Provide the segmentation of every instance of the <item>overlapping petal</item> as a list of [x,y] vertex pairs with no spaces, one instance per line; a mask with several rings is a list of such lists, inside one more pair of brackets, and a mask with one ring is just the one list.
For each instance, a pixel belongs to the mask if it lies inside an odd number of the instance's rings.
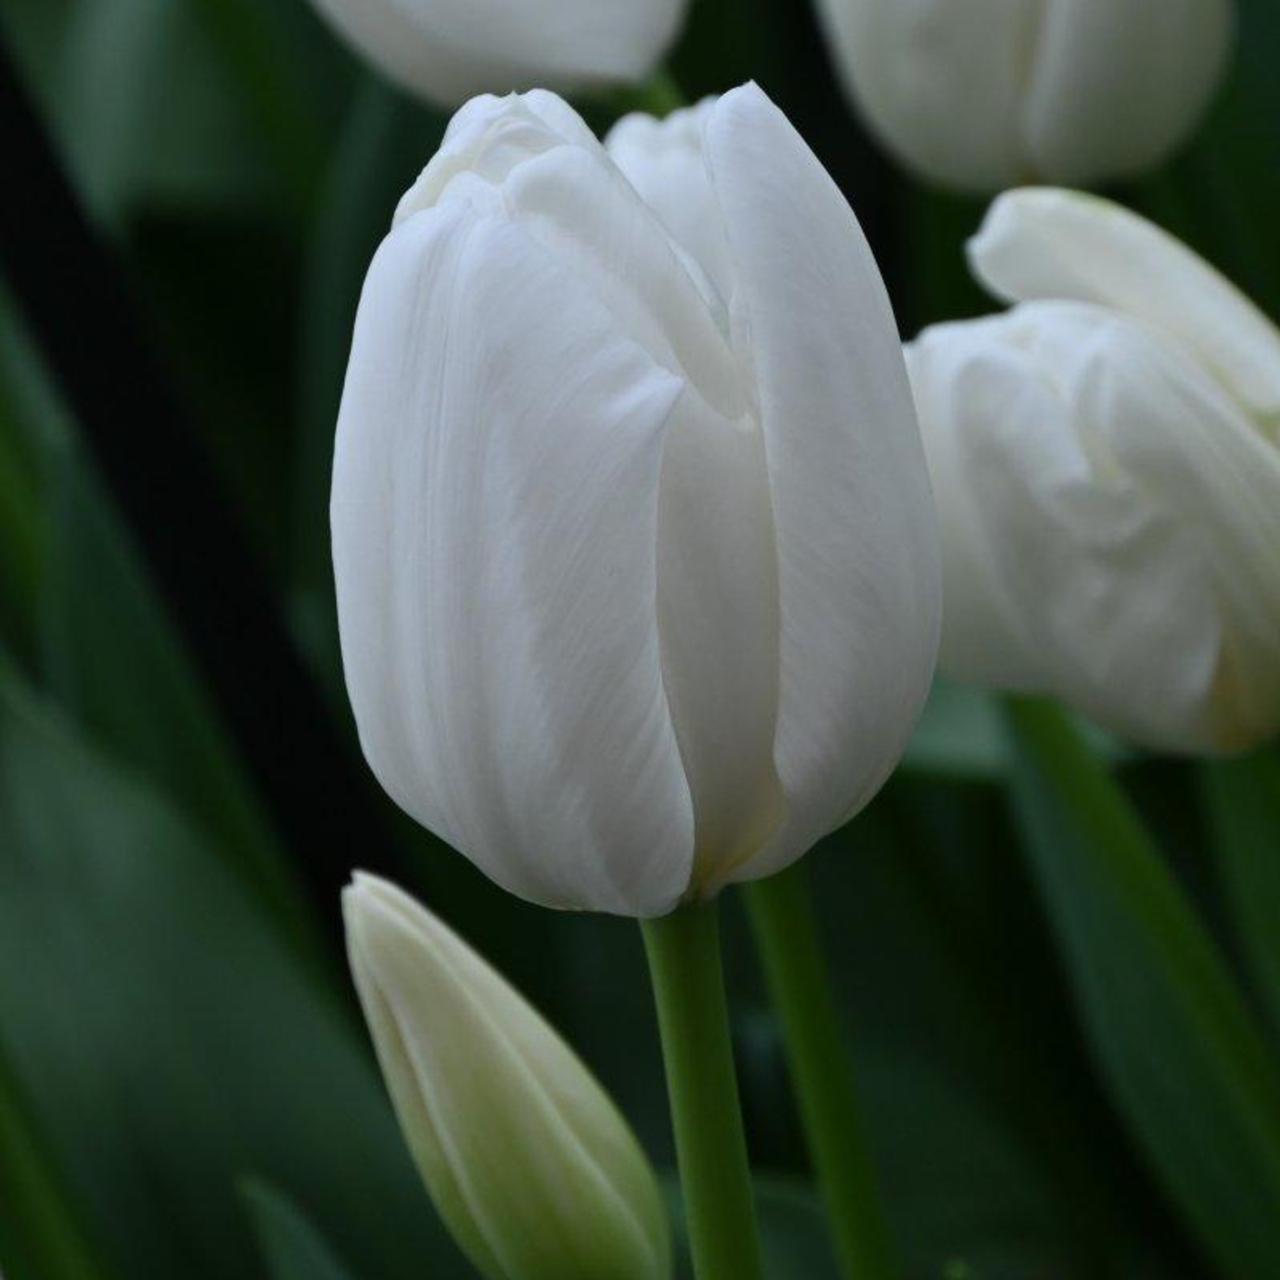
[[768,846],[731,872],[731,879],[755,877],[787,864],[867,802],[896,763],[927,694],[936,654],[940,602],[937,533],[912,400],[892,312],[873,258],[848,203],[780,111],[753,85],[726,94],[706,124],[705,143],[712,183],[719,201],[736,278],[733,319],[741,350],[750,353],[763,433],[777,546],[780,611],[780,687],[775,759],[789,809],[782,828]]
[[1044,380],[1026,352],[1000,338],[1007,328],[1001,320],[934,325],[905,349],[939,519],[943,590],[940,667],[948,676],[959,681],[1029,692],[1044,688],[1043,669],[1023,623],[1024,602],[1012,594],[998,564],[991,538],[1002,539],[970,478],[973,437],[996,423],[1014,422],[1043,433],[1068,430],[1066,407]]
[[1152,223],[1112,202],[1081,193],[1048,188],[1026,188],[998,197],[968,251],[974,272],[987,287],[1004,300],[1069,299],[1109,306],[1179,339],[1220,378],[1229,391],[1261,418],[1280,421],[1280,333],[1268,318],[1232,284],[1195,253]]
[[[502,885],[533,901],[642,915],[662,912],[678,901],[690,880],[693,852],[693,809],[666,701],[656,615],[658,487],[667,420],[681,395],[682,383],[622,331],[574,270],[540,247],[521,224],[456,204],[406,218],[378,251],[362,297],[338,432],[332,517],[344,665],[365,753],[387,791],[419,821],[443,835]],[[555,324],[546,324],[549,299],[556,300]]]
[[604,142],[609,155],[648,206],[657,214],[675,241],[694,258],[723,301],[733,293],[733,275],[723,224],[711,186],[703,144],[704,129],[719,100],[709,97],[694,107],[675,111],[663,120],[640,112],[624,116],[608,134]]
[[605,150],[566,104],[546,93],[470,102],[396,212],[396,226],[370,271],[344,404],[334,485],[335,559],[348,679],[367,755],[392,796],[506,886],[535,901],[644,915],[786,864],[867,802],[898,757],[927,691],[937,644],[937,532],[897,333],[879,275],[850,209],[806,146],[759,90],[749,86],[660,125],[628,121]]

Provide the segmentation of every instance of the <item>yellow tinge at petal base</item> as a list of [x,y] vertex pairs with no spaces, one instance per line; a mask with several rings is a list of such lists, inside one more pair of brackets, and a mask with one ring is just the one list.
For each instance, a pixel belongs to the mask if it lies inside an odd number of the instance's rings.
[[654,1173],[624,1119],[587,1069],[544,1020],[490,967],[447,927],[395,885],[358,873],[343,898],[350,964],[379,1060],[408,1144],[442,1217],[476,1267],[493,1280],[661,1280],[670,1274],[669,1230]]

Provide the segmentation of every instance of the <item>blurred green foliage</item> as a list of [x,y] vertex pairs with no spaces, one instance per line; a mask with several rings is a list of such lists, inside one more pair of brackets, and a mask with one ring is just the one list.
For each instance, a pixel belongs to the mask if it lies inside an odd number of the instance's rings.
[[[9,1280],[113,1280],[141,1276],[364,1280],[467,1275],[409,1167],[347,990],[344,970],[303,890],[308,850],[285,849],[227,730],[8,295],[0,291],[0,1264]],[[988,696],[941,685],[900,774],[868,812],[814,854],[813,871],[893,1229],[913,1277],[1259,1277],[1280,1275],[1280,757],[1201,766],[1135,757],[1003,708]],[[399,194],[434,148],[445,121],[372,80],[329,36],[304,0],[0,0],[0,21],[85,204],[122,258],[231,501],[273,583],[295,639],[347,731],[332,613],[326,522],[329,452],[350,327],[365,267]],[[798,118],[833,171],[854,155],[852,199],[876,219],[903,330],[985,309],[960,252],[983,206],[911,186],[876,156],[847,113],[825,109],[834,90],[808,19],[793,0],[699,0],[672,69],[690,97],[755,76]],[[660,1065],[638,934],[628,921],[550,915],[512,901],[390,810],[386,820],[415,861],[417,889],[533,998],[600,1073],[661,1165],[672,1164]],[[1246,0],[1236,70],[1208,125],[1174,165],[1118,194],[1186,239],[1280,317],[1280,12],[1270,0]],[[741,1076],[772,1276],[822,1280],[833,1272],[771,1016],[743,921],[731,900],[726,934]]]

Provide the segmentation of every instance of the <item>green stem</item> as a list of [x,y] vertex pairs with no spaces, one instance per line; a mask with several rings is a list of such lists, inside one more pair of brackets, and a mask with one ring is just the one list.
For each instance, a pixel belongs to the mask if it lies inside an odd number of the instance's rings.
[[641,922],[657,1008],[694,1272],[698,1280],[759,1280],[763,1277],[750,1174],[731,1047],[719,943],[717,908],[714,903],[688,906],[663,919]]
[[790,1065],[812,1160],[844,1275],[850,1280],[882,1280],[899,1272],[880,1204],[873,1164],[867,1149],[852,1080],[851,1064],[842,1035],[841,1022],[820,945],[805,861],[770,879],[748,886],[745,893],[769,987],[784,1028]]
[[655,116],[664,117],[687,105],[686,97],[669,71],[659,69],[639,92],[644,105],[644,109]]
[[642,84],[612,90],[608,100],[617,116],[637,111],[647,113],[660,119],[687,105],[686,98],[669,72],[660,69],[647,81]]

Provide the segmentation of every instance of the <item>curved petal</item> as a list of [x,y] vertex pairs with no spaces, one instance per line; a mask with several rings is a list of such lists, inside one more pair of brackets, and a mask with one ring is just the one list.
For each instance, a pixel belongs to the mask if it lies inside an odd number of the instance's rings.
[[1097,431],[1118,463],[1169,518],[1180,520],[1212,578],[1216,613],[1222,620],[1222,650],[1207,714],[1210,745],[1220,750],[1241,750],[1256,746],[1280,730],[1280,455],[1214,381],[1172,349],[1167,352],[1135,331],[1121,343],[1115,339],[1109,367],[1083,387],[1081,410],[1084,421]]
[[734,323],[742,352],[752,352],[776,533],[780,608],[780,695],[774,756],[789,808],[783,829],[759,855],[731,872],[731,879],[754,878],[786,865],[868,801],[897,762],[928,692],[937,651],[940,593],[936,522],[899,338],[880,274],[848,204],[794,129],[759,89],[751,85],[724,95],[706,124],[707,157],[735,269]]
[[359,873],[342,897],[352,972],[400,1123],[432,1196],[459,1241],[485,1275],[593,1279],[604,1274],[636,1280],[657,1280],[669,1272],[668,1228],[656,1181],[625,1121],[581,1061],[514,989],[438,919],[389,882]]
[[1005,590],[1020,608],[1021,625],[1044,673],[1044,688],[1127,738],[1162,749],[1195,750],[1213,746],[1212,699],[1223,643],[1222,615],[1197,525],[1200,514],[1171,505],[1161,489],[1130,469],[1113,444],[1130,429],[1129,411],[1151,414],[1170,447],[1182,430],[1181,414],[1168,412],[1167,381],[1178,369],[1141,327],[1117,315],[1078,304],[1028,304],[990,324],[1009,348],[1022,352],[1042,392],[1007,401],[1007,412],[974,419],[963,443],[961,470],[986,525],[986,540]]
[[318,8],[348,40],[388,76],[413,93],[442,106],[457,106],[475,94],[526,89],[539,84],[564,89],[641,80],[656,64],[676,34],[688,5],[685,0],[390,0],[314,0]]
[[1084,185],[1128,175],[1157,165],[1184,139],[1201,115],[1225,68],[1234,26],[1230,0],[1047,0],[1026,98],[1024,126],[1027,152],[1035,172],[1058,183]]
[[520,225],[457,205],[404,219],[376,255],[362,297],[338,429],[332,505],[334,554],[344,666],[366,756],[385,788],[410,814],[451,841],[505,888],[540,903],[646,916],[670,909],[689,885],[693,848],[693,812],[663,688],[655,602],[658,489],[667,421],[684,388],[620,330],[574,271],[537,244]]
[[844,85],[874,130],[894,153],[927,179],[963,189],[989,192],[1023,179],[1027,171],[1020,126],[1023,93],[1042,0],[820,0],[818,5]]
[[481,183],[496,187],[521,164],[558,147],[580,147],[593,152],[600,146],[583,119],[561,98],[541,89],[500,97],[485,93],[470,100],[451,117],[439,148],[398,203],[393,223],[436,205],[460,187]]
[[974,274],[998,297],[1010,301],[1059,298],[1107,305],[1169,333],[1192,349],[1244,404],[1263,418],[1280,416],[1280,333],[1267,317],[1209,264],[1152,223],[1113,203],[1085,194],[1046,188],[1029,188],[1004,194],[992,206],[978,234],[968,244]]
[[1029,354],[1004,339],[1009,327],[1002,318],[940,325],[926,329],[905,351],[940,525],[943,590],[942,630],[939,667],[951,679],[1007,690],[1041,691],[1046,687],[1037,649],[1028,641],[1022,621],[1022,602],[1011,597],[990,541],[990,527],[966,464],[972,433],[985,431],[991,421],[1024,421],[1045,432],[1068,430],[1065,406],[1041,377]]
[[490,211],[521,220],[531,236],[574,267],[582,281],[613,314],[620,328],[641,344],[659,364],[692,384],[714,410],[736,420],[745,410],[740,369],[729,344],[723,303],[710,294],[701,269],[679,250],[657,214],[641,198],[573,110],[553,95],[535,92],[518,97],[476,99],[456,115],[442,147],[400,203],[396,220],[457,199],[480,211]]
[[774,758],[779,701],[780,651],[778,564],[763,432],[753,416],[732,422],[705,410],[686,395],[670,420],[661,481],[658,551],[658,611],[666,690],[684,766],[692,790],[696,825],[695,893],[710,892],[723,884],[728,870],[752,858],[777,830],[786,806]]
[[707,170],[703,144],[703,130],[717,99],[708,98],[691,108],[676,111],[661,121],[645,113],[631,113],[617,122],[604,141],[609,155],[648,206],[653,209],[675,241],[696,260],[724,302],[732,295],[732,270],[723,226]]

